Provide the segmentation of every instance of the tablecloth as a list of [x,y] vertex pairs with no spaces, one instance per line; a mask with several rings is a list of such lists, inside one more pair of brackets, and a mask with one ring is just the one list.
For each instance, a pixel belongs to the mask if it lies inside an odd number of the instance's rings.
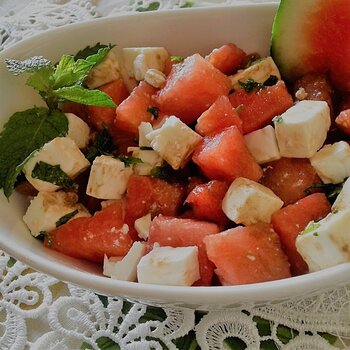
[[[350,282],[333,288],[290,300],[262,305],[244,304],[232,310],[205,313],[187,309],[163,309],[129,302],[125,300],[98,295],[93,292],[60,281],[31,269],[0,251],[0,350],[34,350],[117,349],[179,349],[183,350],[208,349],[287,349],[291,350],[314,349],[324,350],[347,348],[346,342],[350,335]],[[22,39],[51,28],[104,16],[112,16],[119,12],[171,9],[181,12],[181,7],[213,6],[244,2],[263,2],[264,0],[221,0],[214,1],[152,0],[137,1],[105,0],[2,0],[0,4],[0,51]]]

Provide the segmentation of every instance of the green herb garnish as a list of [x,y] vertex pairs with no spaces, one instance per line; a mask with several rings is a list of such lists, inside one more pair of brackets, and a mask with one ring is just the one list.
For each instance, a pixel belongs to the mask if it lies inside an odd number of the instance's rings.
[[139,158],[131,156],[121,155],[114,157],[120,160],[124,163],[126,167],[128,167],[135,164],[143,163],[143,161]]
[[183,56],[175,55],[170,57],[171,62],[177,63],[181,63],[183,62],[185,58]]
[[78,52],[74,57],[75,60],[81,59],[85,59],[89,57],[90,56],[97,54],[100,49],[104,49],[106,48],[110,49],[113,48],[113,45],[108,45],[102,44],[99,42],[92,46],[88,46]]
[[159,109],[156,107],[148,107],[147,110],[147,112],[152,114],[155,120],[157,120],[157,119],[159,115]]
[[92,105],[106,107],[115,107],[115,104],[109,96],[99,90],[90,90],[86,89],[82,86],[91,69],[105,58],[111,47],[102,47],[95,53],[89,56],[75,60],[73,56],[69,55],[63,55],[57,65],[53,65],[50,61],[41,56],[37,56],[23,61],[10,59],[5,61],[9,71],[17,75],[24,73],[30,73],[31,75],[27,80],[26,84],[37,90],[50,109],[57,109],[59,102],[70,101],[88,105]]
[[314,192],[312,191],[314,190],[319,190],[323,192],[327,197],[330,202],[333,203],[343,188],[344,182],[343,182],[336,184],[332,184],[314,183],[305,189],[304,192],[308,195]]
[[256,82],[256,81],[252,79],[248,79],[245,81],[243,81],[239,80],[238,82],[241,88],[245,90],[246,92],[250,92],[254,90],[255,89],[262,88],[268,86],[272,86],[276,84],[278,80],[278,79],[276,76],[272,75],[270,75],[270,77],[262,83]]
[[58,186],[70,189],[77,189],[78,185],[61,169],[60,165],[53,165],[40,161],[34,165],[31,175],[32,177],[43,181],[46,181]]
[[112,155],[114,151],[114,147],[111,135],[109,134],[108,129],[107,127],[104,127],[101,131],[97,133],[94,143],[89,147],[85,154],[86,158],[91,162],[98,156],[103,155]]
[[79,211],[77,209],[75,210],[74,211],[63,216],[57,221],[55,225],[56,225],[56,228],[66,223],[77,214],[78,214]]
[[303,235],[311,232],[319,228],[320,228],[321,224],[313,221],[310,221],[306,227],[300,234],[301,235]]
[[275,123],[282,123],[283,121],[283,117],[281,116],[277,116],[271,120]]
[[35,108],[13,114],[9,120],[5,125],[3,130],[0,134],[0,149],[3,150],[0,154],[0,188],[3,188],[7,199],[12,193],[18,176],[22,171],[25,161],[35,150],[39,149],[46,143],[57,137],[66,135],[68,131],[68,121],[65,115],[58,111],[50,111],[44,108]]
[[164,164],[164,165],[153,168],[150,173],[151,176],[157,178],[168,181],[173,174],[173,170],[168,164]]

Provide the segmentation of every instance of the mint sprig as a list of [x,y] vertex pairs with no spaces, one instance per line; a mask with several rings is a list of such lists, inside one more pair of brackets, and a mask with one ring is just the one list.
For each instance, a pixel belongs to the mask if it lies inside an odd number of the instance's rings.
[[63,55],[57,65],[53,65],[50,61],[41,56],[36,56],[23,61],[10,59],[5,61],[9,71],[16,75],[27,73],[31,74],[25,83],[37,90],[47,105],[51,110],[57,109],[59,102],[69,101],[89,105],[104,107],[117,107],[108,95],[99,90],[90,90],[83,87],[84,81],[93,67],[104,59],[110,50],[110,46],[106,47],[102,47],[95,53],[85,58],[76,59],[70,55]]

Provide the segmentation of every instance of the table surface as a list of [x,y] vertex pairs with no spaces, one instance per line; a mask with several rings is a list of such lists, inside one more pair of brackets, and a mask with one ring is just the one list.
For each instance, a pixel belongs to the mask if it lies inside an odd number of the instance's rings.
[[[311,295],[277,304],[259,305],[244,304],[236,309],[217,312],[203,313],[185,309],[178,310],[157,308],[139,304],[134,304],[118,298],[108,298],[60,281],[31,269],[0,251],[0,349],[8,350],[37,349],[57,350],[92,349],[160,349],[164,347],[170,349],[244,349],[242,341],[249,345],[248,349],[277,349],[331,349],[348,348],[346,342],[350,335],[350,284]],[[125,11],[134,11],[136,7],[132,2],[120,0],[93,0],[89,1],[71,0],[1,0],[0,5],[0,50],[8,47],[22,39],[52,27],[114,14]],[[210,6],[244,2],[264,2],[264,0],[214,0],[212,1],[193,1],[192,6]],[[159,2],[159,9],[169,8],[177,9],[187,1],[164,0]],[[137,7],[149,8],[151,1],[137,2]],[[333,334],[338,338],[333,346],[325,339],[334,339]],[[34,20],[24,25],[23,18],[30,18]]]

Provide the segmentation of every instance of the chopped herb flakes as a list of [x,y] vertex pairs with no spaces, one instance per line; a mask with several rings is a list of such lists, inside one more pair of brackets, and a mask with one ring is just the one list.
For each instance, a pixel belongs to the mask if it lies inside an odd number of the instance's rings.
[[159,115],[159,109],[156,107],[148,107],[147,110],[147,112],[152,114],[155,120],[157,120],[157,119]]
[[301,235],[309,233],[319,228],[322,225],[319,223],[317,223],[313,221],[312,220],[300,234]]
[[75,210],[74,211],[63,216],[57,221],[55,225],[56,225],[56,228],[66,223],[77,214],[78,214],[79,211],[77,209]]
[[276,123],[282,123],[283,121],[283,117],[281,116],[275,116],[277,117],[273,118],[273,122]]
[[268,86],[272,86],[276,84],[278,80],[278,79],[276,76],[272,75],[270,75],[270,77],[262,83],[260,83],[252,79],[247,79],[246,81],[242,81],[240,79],[238,82],[241,88],[245,90],[247,92],[251,92],[255,89],[257,89],[262,88]]
[[77,189],[78,185],[61,169],[60,165],[52,165],[44,162],[40,161],[35,164],[34,168],[31,174],[32,177],[43,181],[46,181],[58,186],[70,189]]
[[183,56],[175,55],[176,56],[171,56],[170,58],[171,62],[178,63],[180,63],[184,61],[184,57]]

